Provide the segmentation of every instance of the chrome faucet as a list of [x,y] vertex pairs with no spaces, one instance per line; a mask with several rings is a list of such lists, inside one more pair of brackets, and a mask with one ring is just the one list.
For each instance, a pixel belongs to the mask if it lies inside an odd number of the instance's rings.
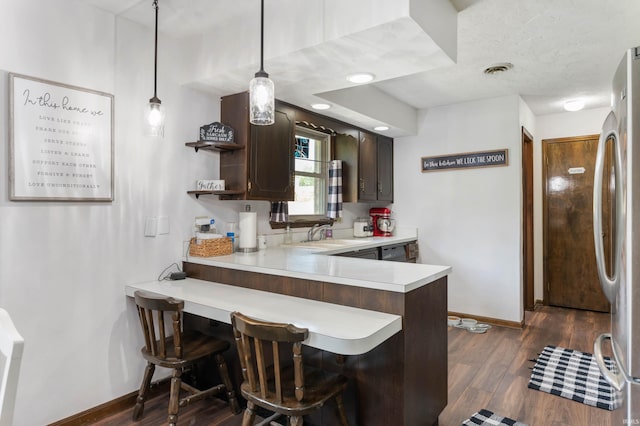
[[314,224],[312,228],[310,228],[308,232],[308,236],[307,240],[310,241],[314,241],[315,237],[315,235],[319,232],[320,236],[319,240],[322,240],[326,238],[326,230],[330,228],[331,226],[330,224],[326,224],[322,225],[318,224]]

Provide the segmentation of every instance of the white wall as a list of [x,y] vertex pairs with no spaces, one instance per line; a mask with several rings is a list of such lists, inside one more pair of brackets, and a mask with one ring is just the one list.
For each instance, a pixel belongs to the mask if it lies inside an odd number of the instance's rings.
[[[170,119],[165,140],[142,138],[142,107],[152,95],[153,33],[75,1],[2,0],[3,24],[0,28],[0,67],[2,71],[0,89],[0,145],[8,146],[8,71],[107,92],[115,95],[115,199],[112,203],[8,202],[8,161],[6,148],[0,151],[0,168],[5,184],[0,186],[0,305],[9,311],[26,343],[18,390],[15,425],[42,425],[68,416],[132,391],[139,385],[143,366],[139,356],[140,342],[133,310],[124,297],[123,285],[130,281],[154,279],[164,267],[180,259],[181,242],[189,232],[193,216],[206,210],[184,192],[199,175],[209,175],[216,158],[195,155],[184,147],[184,142],[195,137],[199,125],[219,117],[218,101],[178,86],[171,80],[172,70],[181,61],[172,61],[181,51],[166,43],[160,57],[159,95],[167,106]],[[153,238],[143,237],[144,216],[169,215],[171,230],[170,235]]]
[[[395,193],[394,212],[400,226],[419,227],[419,240],[422,263],[450,265],[454,269],[449,277],[448,310],[518,322],[523,318],[521,290],[521,185],[520,98],[515,95],[441,107],[420,111],[418,136],[396,138],[394,163]],[[501,167],[441,171],[421,173],[420,157],[499,149],[509,149],[509,166]]]
[[[219,154],[187,149],[183,143],[195,140],[200,126],[219,119],[219,99],[178,85],[183,79],[186,52],[178,43],[160,36],[158,83],[158,95],[167,109],[166,137],[162,139],[144,138],[141,124],[143,108],[153,94],[153,31],[76,1],[0,0],[3,17],[0,39],[0,145],[8,147],[8,71],[110,93],[115,95],[115,200],[109,203],[8,202],[8,149],[0,151],[0,216],[0,306],[8,310],[26,343],[18,388],[15,424],[28,426],[51,423],[138,389],[145,366],[139,354],[141,338],[132,302],[123,295],[125,283],[155,279],[165,267],[181,260],[182,242],[191,235],[194,216],[211,214],[223,226],[226,221],[236,221],[245,203],[220,201],[215,197],[194,198],[185,192],[193,188],[197,179],[219,178]],[[145,217],[169,216],[171,233],[153,238],[144,237]],[[268,202],[250,202],[259,213],[258,233],[272,233],[267,222]],[[336,227],[350,227],[353,217],[366,213],[368,206],[346,204],[345,221]]]
[[599,134],[603,122],[610,110],[609,108],[598,108],[575,112],[569,112],[557,114],[544,115],[536,117],[536,129],[534,135],[534,235],[534,264],[535,300],[543,300],[543,236],[542,187],[543,183],[542,178],[542,140],[549,139]]

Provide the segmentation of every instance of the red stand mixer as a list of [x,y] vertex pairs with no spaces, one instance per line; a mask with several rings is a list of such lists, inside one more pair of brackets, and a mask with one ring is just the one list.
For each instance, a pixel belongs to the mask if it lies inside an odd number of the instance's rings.
[[373,224],[373,236],[391,236],[395,226],[395,220],[391,219],[391,210],[387,208],[370,208],[369,215],[371,216]]

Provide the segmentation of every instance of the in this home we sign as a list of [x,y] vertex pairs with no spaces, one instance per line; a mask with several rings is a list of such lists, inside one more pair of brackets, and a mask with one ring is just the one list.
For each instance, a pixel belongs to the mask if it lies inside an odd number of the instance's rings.
[[508,149],[500,150],[454,154],[440,156],[424,157],[421,158],[421,164],[422,172],[436,171],[440,170],[472,168],[504,166],[508,166]]

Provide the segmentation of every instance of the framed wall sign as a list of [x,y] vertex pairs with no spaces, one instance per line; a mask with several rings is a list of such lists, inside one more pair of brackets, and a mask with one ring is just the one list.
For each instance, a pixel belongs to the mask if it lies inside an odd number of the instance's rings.
[[10,165],[9,169],[10,201],[113,201],[114,176],[113,154],[114,150],[113,133],[114,100],[113,95],[92,90],[21,75],[9,73],[10,124]]
[[485,167],[508,166],[508,149],[501,150],[463,153],[421,158],[421,168],[422,172],[442,170],[473,168]]
[[213,122],[213,123],[200,127],[200,134],[199,141],[204,142],[213,142],[234,143],[234,130],[229,126],[223,124],[219,122]]

